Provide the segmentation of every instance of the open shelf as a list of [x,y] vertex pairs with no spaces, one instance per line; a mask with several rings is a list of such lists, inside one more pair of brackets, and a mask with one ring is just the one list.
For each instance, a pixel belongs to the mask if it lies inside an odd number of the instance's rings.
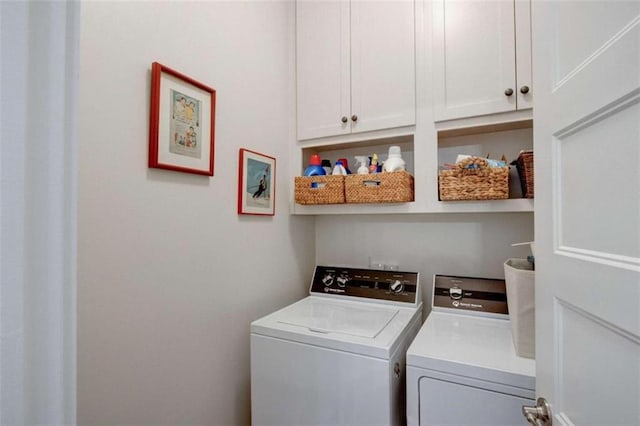
[[[516,159],[522,150],[531,150],[533,146],[533,134],[531,121],[512,123],[504,123],[500,125],[483,126],[475,129],[464,129],[464,132],[456,131],[448,131],[438,132],[438,167],[446,163],[455,163],[458,154],[465,154],[484,158],[488,157],[499,161],[504,155],[508,163]],[[517,170],[511,165],[509,176],[509,200],[517,200],[522,199],[522,190]],[[493,203],[506,200],[488,200],[481,203]],[[474,201],[458,201],[455,203],[477,203]]]
[[402,214],[439,213],[473,213],[534,212],[534,200],[522,198],[520,183],[516,168],[512,166],[510,172],[510,198],[505,200],[453,201],[438,201],[438,167],[446,162],[454,162],[459,153],[499,159],[504,154],[509,162],[516,158],[521,150],[533,149],[533,132],[530,112],[500,115],[495,119],[485,117],[437,123],[433,124],[432,131],[415,133],[409,127],[370,135],[351,135],[347,138],[332,138],[297,142],[292,170],[292,176],[301,176],[312,154],[318,154],[324,159],[329,159],[333,167],[338,158],[347,158],[351,171],[355,172],[358,166],[355,162],[355,155],[371,156],[375,152],[382,159],[386,158],[389,146],[396,145],[401,147],[403,159],[407,162],[407,171],[413,175],[415,180],[415,201],[406,203],[348,204],[326,205],[302,205],[291,202],[291,213],[298,215]]
[[381,161],[387,158],[388,151],[390,146],[400,146],[402,152],[402,156],[407,165],[407,171],[412,174],[414,170],[414,142],[413,135],[404,135],[394,137],[329,145],[321,145],[309,147],[305,147],[301,149],[301,165],[300,176],[308,164],[310,156],[314,154],[319,154],[321,158],[330,160],[333,168],[337,159],[346,158],[352,173],[356,173],[358,166],[356,162],[355,156],[365,156],[370,157],[375,153]]

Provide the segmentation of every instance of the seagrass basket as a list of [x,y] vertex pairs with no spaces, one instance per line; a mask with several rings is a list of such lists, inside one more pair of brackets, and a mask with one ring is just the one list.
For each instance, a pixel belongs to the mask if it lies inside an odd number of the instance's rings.
[[507,199],[509,196],[509,166],[490,168],[486,160],[478,157],[472,157],[462,162],[457,164],[455,168],[446,170],[439,171],[439,192],[440,200],[445,201],[472,200],[490,200]]
[[522,151],[514,162],[516,166],[520,180],[524,199],[525,198],[534,198],[534,156],[533,151]]
[[295,177],[294,187],[295,195],[295,203],[303,205],[326,204],[341,204],[345,202],[345,177],[338,175],[325,175],[321,176],[311,176]]
[[347,203],[395,203],[410,202],[414,201],[414,178],[407,171],[398,171],[394,172],[386,172],[365,175],[353,174],[345,177],[345,199]]

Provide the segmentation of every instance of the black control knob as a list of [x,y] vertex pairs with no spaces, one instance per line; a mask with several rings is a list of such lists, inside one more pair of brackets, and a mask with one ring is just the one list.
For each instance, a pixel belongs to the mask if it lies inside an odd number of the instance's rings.
[[463,296],[463,292],[461,288],[455,286],[449,289],[449,294],[451,298],[451,299],[458,300],[462,298]]
[[392,291],[395,293],[401,293],[404,289],[404,285],[398,280],[397,280],[391,284],[390,287],[391,291]]
[[349,280],[349,278],[341,275],[337,278],[337,282],[338,286],[342,288],[346,287],[347,284]]
[[326,287],[330,287],[334,282],[334,275],[330,274],[326,274],[322,279],[322,282]]

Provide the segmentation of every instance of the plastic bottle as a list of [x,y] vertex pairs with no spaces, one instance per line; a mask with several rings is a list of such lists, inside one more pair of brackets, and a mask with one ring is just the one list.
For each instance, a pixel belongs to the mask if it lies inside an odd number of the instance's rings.
[[343,165],[341,161],[337,160],[339,161],[336,161],[332,174],[333,175],[347,175],[347,172]]
[[369,167],[369,173],[377,173],[378,171],[378,158],[377,154],[374,153],[371,159],[371,163]]
[[355,156],[356,162],[360,164],[357,170],[357,174],[369,174],[369,170],[367,166],[367,162],[368,160],[366,156]]
[[323,159],[322,162],[322,166],[325,171],[326,175],[330,175],[332,171],[332,168],[330,160],[326,159]]
[[352,174],[349,168],[348,161],[346,158],[340,158],[336,161],[340,161],[345,169],[347,174]]
[[401,150],[399,146],[391,146],[389,149],[388,157],[383,166],[383,171],[387,172],[402,171],[406,170],[406,165],[405,161],[401,158]]
[[310,176],[327,175],[324,169],[322,166],[322,162],[320,157],[317,153],[310,156],[309,166],[304,170],[304,176]]

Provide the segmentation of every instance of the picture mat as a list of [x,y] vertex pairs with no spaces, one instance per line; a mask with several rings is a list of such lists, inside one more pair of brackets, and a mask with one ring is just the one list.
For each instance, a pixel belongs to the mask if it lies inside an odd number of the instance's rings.
[[[166,164],[193,169],[204,170],[209,170],[210,166],[211,152],[211,94],[205,91],[186,83],[180,79],[169,74],[162,72],[160,80],[159,130],[158,139],[158,164]],[[201,114],[202,150],[200,159],[195,158],[184,155],[176,154],[170,152],[171,135],[170,136],[171,114],[171,108],[173,100],[171,94],[171,89],[201,101]]]

